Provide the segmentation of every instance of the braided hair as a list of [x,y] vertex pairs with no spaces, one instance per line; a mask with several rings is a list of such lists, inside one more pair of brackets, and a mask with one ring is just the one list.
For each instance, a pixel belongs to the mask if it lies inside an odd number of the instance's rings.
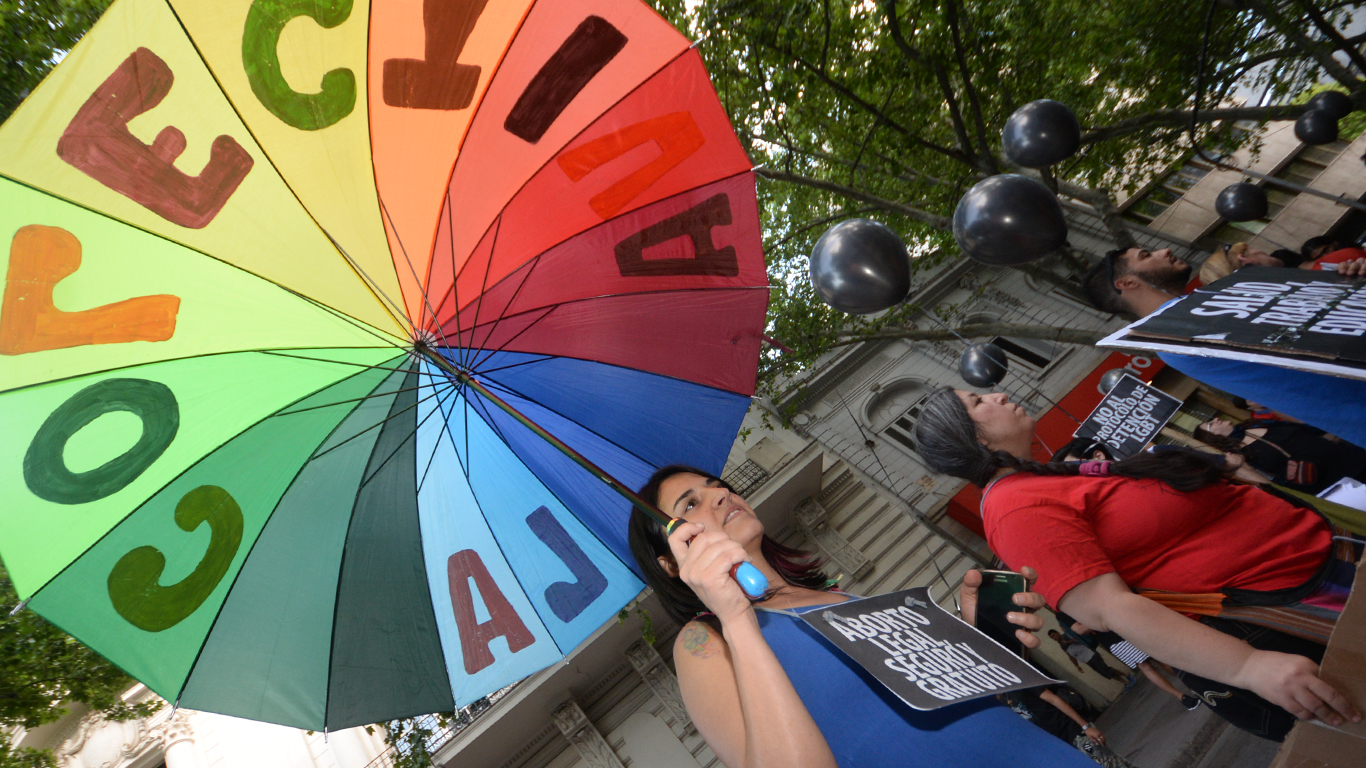
[[1225,480],[1224,469],[1199,452],[1191,450],[1176,450],[1157,453],[1143,452],[1119,461],[1107,462],[1104,473],[1091,472],[1096,462],[1043,462],[1020,458],[1003,450],[991,450],[979,441],[979,433],[965,406],[952,388],[943,387],[930,394],[922,404],[913,434],[916,451],[928,467],[935,472],[967,480],[979,487],[985,487],[1000,469],[1008,469],[1049,476],[1072,476],[1084,474],[1104,474],[1141,479],[1156,479],[1179,491],[1192,492]]

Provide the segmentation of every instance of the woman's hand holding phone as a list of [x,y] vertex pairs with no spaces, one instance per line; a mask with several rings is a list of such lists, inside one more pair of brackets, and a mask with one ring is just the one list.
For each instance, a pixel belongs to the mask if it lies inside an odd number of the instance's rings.
[[[1015,632],[1016,639],[1027,648],[1037,648],[1042,643],[1034,633],[1042,629],[1044,625],[1043,618],[1032,612],[1046,606],[1042,595],[1028,590],[1028,586],[1038,579],[1038,574],[1033,568],[1026,566],[1021,569],[1020,574],[1025,578],[1026,590],[1013,595],[1012,602],[1023,610],[1006,613],[1006,619],[1017,628]],[[982,572],[972,569],[965,574],[960,589],[959,603],[962,620],[977,627],[977,614],[979,595],[983,580]]]

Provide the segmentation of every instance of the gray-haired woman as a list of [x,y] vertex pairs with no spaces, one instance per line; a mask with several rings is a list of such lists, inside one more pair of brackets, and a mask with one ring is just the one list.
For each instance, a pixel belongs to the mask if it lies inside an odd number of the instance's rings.
[[[933,471],[965,479],[983,488],[982,516],[990,547],[1011,567],[1029,562],[1041,574],[1035,589],[1053,606],[1094,629],[1114,631],[1151,656],[1197,676],[1221,683],[1253,703],[1257,695],[1298,717],[1340,724],[1344,717],[1358,723],[1361,714],[1339,692],[1316,676],[1323,644],[1263,629],[1247,633],[1220,619],[1193,620],[1134,590],[1202,595],[1255,594],[1309,599],[1343,580],[1329,524],[1317,515],[1255,488],[1226,483],[1222,469],[1194,452],[1147,453],[1116,462],[1044,463],[1030,459],[1035,420],[1001,393],[982,395],[945,388],[930,395],[922,405],[914,435],[918,453]],[[1269,738],[1283,738],[1294,720],[1281,714],[1281,722],[1268,722],[1264,708],[1258,722],[1232,722]]]

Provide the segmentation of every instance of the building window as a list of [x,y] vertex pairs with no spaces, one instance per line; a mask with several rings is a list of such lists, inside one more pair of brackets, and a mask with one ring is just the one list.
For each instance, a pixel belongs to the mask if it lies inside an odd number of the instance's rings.
[[907,380],[894,383],[881,389],[878,395],[869,405],[865,414],[868,423],[874,433],[880,434],[910,451],[914,451],[915,447],[912,436],[915,423],[920,413],[921,406],[927,393],[921,382]]
[[742,497],[746,497],[765,483],[771,475],[752,459],[747,459],[733,470],[725,474],[722,480],[733,489],[736,494]]
[[990,342],[1001,348],[1012,362],[1021,364],[1035,371],[1043,371],[1054,359],[1057,349],[1055,345],[1046,341],[1030,339],[1018,339],[1003,337],[996,337]]
[[1199,158],[1191,158],[1175,170],[1170,172],[1153,185],[1148,191],[1126,204],[1122,215],[1125,219],[1147,226],[1184,195],[1213,169],[1212,165]]
[[[1299,192],[1264,183],[1263,188],[1267,194],[1268,212],[1263,218],[1242,222],[1224,222],[1208,236],[1219,243],[1245,242],[1258,234],[1298,196]],[[1295,158],[1272,176],[1276,178],[1309,187],[1317,177],[1349,144],[1345,141],[1339,140],[1327,145],[1317,146],[1304,146]]]

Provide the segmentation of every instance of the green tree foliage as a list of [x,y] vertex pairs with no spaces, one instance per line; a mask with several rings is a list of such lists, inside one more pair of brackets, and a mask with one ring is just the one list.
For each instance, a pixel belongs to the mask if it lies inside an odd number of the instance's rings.
[[0,768],[54,766],[50,752],[35,750],[15,750],[3,732],[14,726],[30,729],[61,719],[71,702],[81,702],[111,720],[126,720],[149,715],[162,705],[159,700],[142,704],[129,704],[120,697],[135,683],[130,677],[91,650],[32,612],[25,610],[9,613],[20,602],[6,572],[0,567]]
[[[662,13],[697,39],[719,92],[757,166],[770,274],[775,285],[767,333],[787,348],[765,351],[760,390],[767,391],[835,346],[875,336],[943,338],[948,332],[912,329],[921,308],[903,305],[876,319],[849,317],[820,303],[809,286],[805,261],[816,238],[832,224],[855,215],[879,219],[903,235],[920,270],[960,257],[947,227],[961,193],[985,175],[1013,171],[1000,150],[1000,131],[1015,108],[1033,99],[1052,98],[1070,105],[1083,125],[1083,149],[1044,179],[1063,193],[1097,208],[1117,243],[1132,242],[1108,190],[1132,191],[1191,151],[1187,134],[1208,4],[1205,0],[711,0],[688,7],[657,3]],[[1283,102],[1325,76],[1366,105],[1354,56],[1360,40],[1345,41],[1323,32],[1347,21],[1344,9],[1319,12],[1305,0],[1220,0],[1213,17],[1200,122],[1202,145],[1228,151],[1253,134],[1232,130],[1234,122],[1295,119],[1304,107]],[[1065,250],[1024,268],[1037,278],[1065,286],[1061,278],[1088,265],[1084,258]],[[1271,107],[1242,107],[1229,101],[1239,83],[1269,90]],[[1048,329],[1017,329],[1012,335],[1045,334]]]
[[111,0],[0,0],[0,75],[0,122],[8,117],[27,95],[103,13]]

